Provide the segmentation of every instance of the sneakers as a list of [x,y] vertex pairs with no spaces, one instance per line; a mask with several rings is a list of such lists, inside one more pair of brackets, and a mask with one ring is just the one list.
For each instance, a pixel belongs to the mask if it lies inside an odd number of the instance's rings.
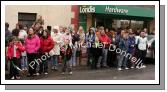
[[126,67],[124,68],[127,70],[130,68]]
[[123,70],[121,69],[123,68],[118,68],[119,71]]
[[72,72],[69,72],[70,75],[72,75]]
[[10,79],[14,80],[15,79],[14,76]]
[[48,73],[46,72],[43,74],[48,75]]
[[36,73],[37,76],[41,74],[40,73]]
[[140,67],[138,66],[135,67],[138,69],[140,69]]
[[20,76],[16,76],[16,79],[20,79]]
[[146,68],[146,66],[144,65],[142,65],[141,68]]
[[135,68],[133,67],[132,65],[131,69]]

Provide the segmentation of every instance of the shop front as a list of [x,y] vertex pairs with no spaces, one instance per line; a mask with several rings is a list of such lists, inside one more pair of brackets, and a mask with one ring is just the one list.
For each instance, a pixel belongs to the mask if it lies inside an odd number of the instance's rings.
[[83,5],[79,6],[79,26],[83,26],[85,30],[88,30],[88,28],[94,26],[92,27],[103,26],[106,28],[114,28],[116,29],[121,27],[124,28],[129,27],[135,30],[138,28],[142,29],[143,28],[148,28],[149,32],[150,31],[154,28],[152,24],[155,24],[151,22],[154,22],[155,12],[154,8],[145,8],[137,6],[123,6],[105,5]]

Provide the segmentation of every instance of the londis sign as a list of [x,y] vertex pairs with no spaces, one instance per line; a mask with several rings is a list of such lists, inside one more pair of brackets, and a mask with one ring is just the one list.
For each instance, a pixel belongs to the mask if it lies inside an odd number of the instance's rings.
[[84,5],[86,6],[80,6],[79,10],[81,14],[82,13],[95,13],[95,7],[94,6],[90,6]]
[[110,5],[81,5],[79,8],[79,12],[82,13],[113,13],[122,14],[126,14],[129,12],[127,11],[129,10],[118,7]]

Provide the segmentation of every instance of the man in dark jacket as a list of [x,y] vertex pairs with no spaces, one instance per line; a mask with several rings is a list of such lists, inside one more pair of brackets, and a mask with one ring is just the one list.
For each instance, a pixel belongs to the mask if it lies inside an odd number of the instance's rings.
[[5,47],[6,47],[12,35],[9,29],[8,30],[9,26],[9,25],[6,21],[5,26]]
[[[10,43],[10,37],[11,39],[12,35],[8,28],[9,28],[9,25],[6,21],[5,26],[5,51],[7,51],[7,49],[6,46],[7,48],[9,41]],[[5,59],[6,57],[5,61],[6,59],[5,68],[7,71],[8,69],[8,62],[7,64],[8,60],[6,56]]]

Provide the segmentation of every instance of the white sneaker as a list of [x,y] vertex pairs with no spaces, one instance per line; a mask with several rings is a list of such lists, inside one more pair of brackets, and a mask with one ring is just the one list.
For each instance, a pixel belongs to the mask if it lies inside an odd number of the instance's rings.
[[20,76],[16,76],[16,79],[20,79]]
[[10,79],[14,80],[15,79],[14,76]]
[[70,75],[72,75],[72,72],[69,72]]
[[141,67],[146,68],[146,66],[144,65]]
[[43,74],[47,75],[49,73],[46,72]]
[[130,68],[126,67],[124,68],[127,70]]
[[135,67],[138,69],[140,69],[140,67],[138,66]]
[[121,69],[123,68],[118,68],[119,71],[123,70]]
[[133,69],[135,67],[132,66],[131,68]]
[[41,74],[37,73],[36,73],[37,76]]

